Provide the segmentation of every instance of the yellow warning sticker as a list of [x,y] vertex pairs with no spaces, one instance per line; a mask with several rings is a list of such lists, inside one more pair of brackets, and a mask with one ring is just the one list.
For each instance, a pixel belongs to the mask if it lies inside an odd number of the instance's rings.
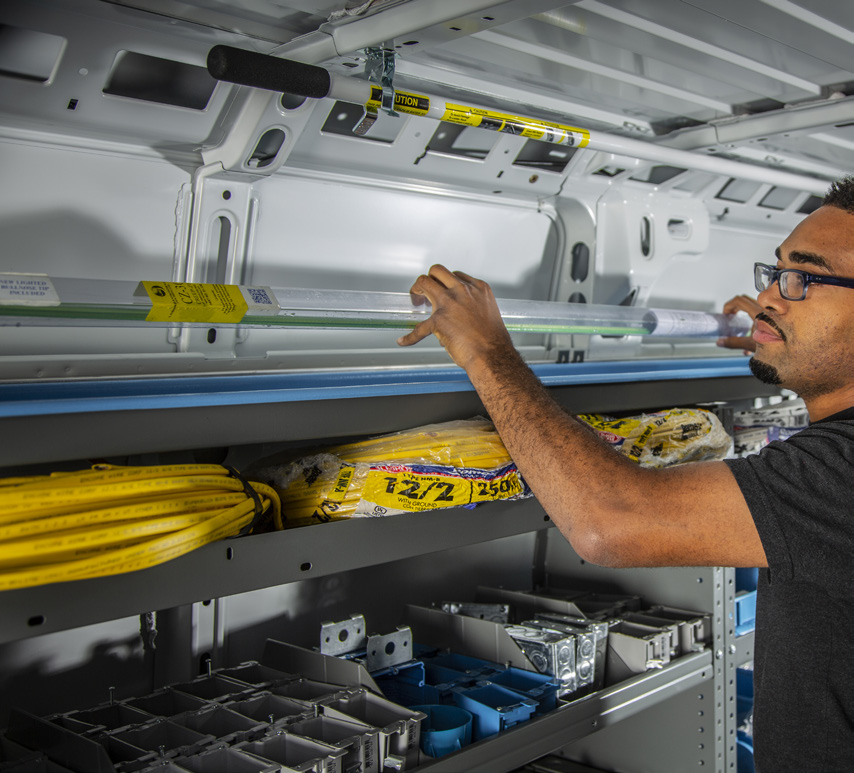
[[[394,98],[394,109],[403,113],[419,115],[423,116],[427,114],[430,108],[430,100],[428,96],[418,94],[400,91],[396,91]],[[382,88],[374,86],[371,90],[371,98],[364,106],[370,111],[376,111],[381,107],[382,93]]]
[[231,285],[143,281],[140,284],[152,302],[152,307],[146,318],[147,321],[168,322],[238,323],[248,311],[248,304],[239,286]]
[[512,134],[555,144],[562,144],[574,147],[585,147],[590,142],[590,134],[588,130],[556,123],[450,103],[446,103],[444,114],[440,120],[499,132]]

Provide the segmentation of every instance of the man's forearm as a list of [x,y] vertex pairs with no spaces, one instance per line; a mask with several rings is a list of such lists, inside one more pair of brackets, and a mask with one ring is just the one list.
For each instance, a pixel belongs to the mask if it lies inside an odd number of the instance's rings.
[[511,456],[537,498],[561,531],[572,541],[583,539],[599,529],[597,519],[609,516],[602,510],[626,512],[639,496],[638,487],[644,472],[628,460],[616,453],[593,432],[564,411],[549,394],[515,349],[501,346],[469,367],[469,376]]

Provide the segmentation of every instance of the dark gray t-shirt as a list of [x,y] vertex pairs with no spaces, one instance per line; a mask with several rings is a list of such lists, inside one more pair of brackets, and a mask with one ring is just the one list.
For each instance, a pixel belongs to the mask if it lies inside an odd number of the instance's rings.
[[754,671],[754,745],[757,773],[854,773],[854,407],[815,423],[784,442],[773,442],[751,457],[727,461],[750,508],[770,567],[759,572]]

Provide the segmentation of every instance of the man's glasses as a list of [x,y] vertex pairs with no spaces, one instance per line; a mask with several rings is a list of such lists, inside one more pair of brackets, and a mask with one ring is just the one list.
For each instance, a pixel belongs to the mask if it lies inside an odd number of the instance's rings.
[[795,269],[779,269],[763,263],[754,263],[754,278],[756,290],[760,292],[765,291],[777,281],[780,294],[785,300],[798,301],[805,299],[808,286],[812,283],[832,285],[849,288],[854,288],[854,279],[839,278],[825,275],[817,275]]

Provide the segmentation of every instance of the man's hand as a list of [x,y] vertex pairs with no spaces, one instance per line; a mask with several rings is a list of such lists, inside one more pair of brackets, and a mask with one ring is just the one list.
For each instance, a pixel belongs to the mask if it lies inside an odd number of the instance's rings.
[[[756,300],[749,296],[745,295],[740,295],[733,298],[726,303],[723,308],[723,313],[728,314],[734,314],[740,311],[747,313],[754,321],[757,314],[762,311],[762,307]],[[725,348],[736,349],[742,349],[746,355],[755,351],[756,345],[751,336],[743,337],[733,337],[725,337],[718,339],[717,345]]]
[[430,267],[428,274],[417,277],[410,291],[414,304],[421,305],[426,297],[434,310],[430,317],[416,326],[412,331],[398,339],[398,344],[405,346],[413,345],[434,333],[456,364],[467,370],[502,352],[514,352],[514,347],[503,321],[491,288],[485,281],[474,278],[460,271],[452,271],[439,264]]

